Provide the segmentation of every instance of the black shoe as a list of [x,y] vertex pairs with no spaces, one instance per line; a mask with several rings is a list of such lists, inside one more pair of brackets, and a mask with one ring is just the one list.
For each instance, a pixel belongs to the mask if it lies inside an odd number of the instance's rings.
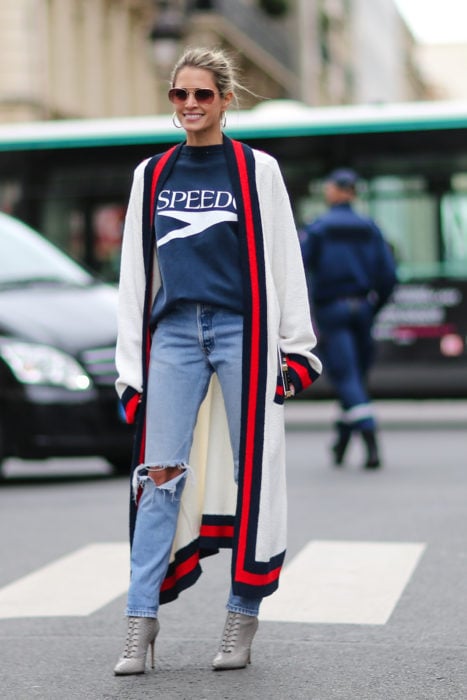
[[351,430],[349,426],[341,423],[337,423],[336,425],[338,433],[337,439],[332,448],[333,455],[334,459],[334,464],[337,466],[341,466],[343,464],[345,453],[349,444],[351,436]]
[[376,434],[374,430],[363,430],[361,434],[367,451],[367,458],[364,467],[368,469],[372,469],[379,468],[381,465],[376,437]]

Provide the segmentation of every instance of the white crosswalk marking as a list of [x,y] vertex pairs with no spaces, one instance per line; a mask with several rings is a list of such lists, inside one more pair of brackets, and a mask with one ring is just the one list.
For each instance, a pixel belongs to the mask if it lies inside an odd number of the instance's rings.
[[279,590],[262,602],[261,620],[310,623],[365,624],[383,625],[388,621],[425,548],[424,544],[414,543],[351,542],[344,541],[311,541],[287,566],[281,576]]
[[129,572],[129,548],[127,543],[94,543],[64,557],[0,589],[0,618],[48,617],[55,616],[83,616],[91,614],[125,592],[128,586]]
[[[349,542],[345,541],[310,541],[284,569],[278,592],[262,601],[261,620],[309,623],[355,624],[386,624],[426,547],[422,543]],[[129,576],[129,550],[128,543],[94,543],[59,559],[0,589],[0,619],[33,617],[82,616],[91,614],[127,591]]]

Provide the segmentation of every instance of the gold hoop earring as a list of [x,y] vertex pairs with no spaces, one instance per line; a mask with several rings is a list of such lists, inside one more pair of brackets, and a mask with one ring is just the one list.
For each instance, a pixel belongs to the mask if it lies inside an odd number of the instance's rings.
[[177,128],[182,128],[182,127],[181,123],[177,123],[176,120],[176,112],[174,112],[172,116],[172,121],[173,125]]
[[226,126],[227,120],[226,116],[226,112],[223,112],[221,118],[221,124],[220,122],[221,128],[225,128]]

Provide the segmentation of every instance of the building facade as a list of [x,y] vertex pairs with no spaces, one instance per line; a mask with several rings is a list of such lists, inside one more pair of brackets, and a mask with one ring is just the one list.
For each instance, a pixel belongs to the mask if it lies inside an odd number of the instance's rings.
[[[297,99],[311,105],[346,104],[358,102],[420,99],[424,95],[422,82],[414,69],[413,40],[395,9],[393,0],[266,0],[3,0],[0,4],[0,53],[3,69],[0,75],[0,122],[52,119],[142,115],[168,112],[166,96],[169,65],[184,45],[219,45],[235,53],[247,88],[260,97]],[[260,99],[245,92],[242,107],[249,107]],[[384,29],[384,41],[378,29],[382,25]]]
[[154,110],[157,92],[148,48],[144,41],[153,11],[153,4],[147,0],[4,0],[0,5],[0,54],[4,68],[0,77],[0,121],[13,121],[78,117],[101,117],[149,113]]
[[299,45],[300,99],[310,105],[336,105],[419,100],[426,98],[426,88],[415,59],[415,42],[392,0],[310,0],[298,0],[296,6],[297,34],[300,38]]

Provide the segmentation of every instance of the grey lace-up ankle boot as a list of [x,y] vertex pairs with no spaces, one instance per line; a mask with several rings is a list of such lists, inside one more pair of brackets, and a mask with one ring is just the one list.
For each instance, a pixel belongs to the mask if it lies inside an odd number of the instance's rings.
[[227,617],[219,650],[212,663],[213,670],[225,670],[243,668],[251,661],[251,645],[258,626],[258,618],[256,617],[228,611]]
[[114,669],[114,675],[123,675],[140,674],[145,672],[146,660],[148,647],[151,646],[151,668],[154,668],[154,643],[160,628],[158,620],[154,618],[142,617],[128,617],[128,627],[125,648]]

